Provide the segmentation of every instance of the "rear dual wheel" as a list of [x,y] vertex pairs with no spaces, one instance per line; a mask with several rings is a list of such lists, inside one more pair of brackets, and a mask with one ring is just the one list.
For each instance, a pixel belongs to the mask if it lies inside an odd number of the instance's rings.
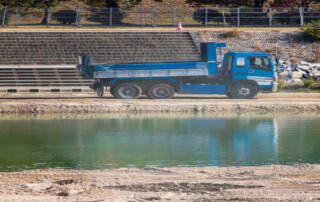
[[152,85],[148,90],[147,95],[149,98],[156,99],[166,99],[170,98],[174,96],[175,91],[174,87],[168,84],[164,83],[160,83],[158,84]]
[[134,99],[140,97],[142,92],[141,88],[137,85],[133,83],[123,83],[109,89],[111,93],[114,97],[124,99]]

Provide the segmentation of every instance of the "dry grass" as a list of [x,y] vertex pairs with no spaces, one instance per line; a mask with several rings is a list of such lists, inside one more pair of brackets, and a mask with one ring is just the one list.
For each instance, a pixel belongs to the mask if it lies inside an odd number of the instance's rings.
[[320,62],[320,48],[317,48],[317,49],[313,51],[313,57],[311,61],[312,62],[316,63]]
[[261,46],[260,42],[256,41],[255,41],[252,46],[255,50],[256,51],[261,51],[261,49],[262,51]]
[[220,37],[225,38],[239,38],[241,37],[241,33],[236,29],[233,29],[233,30],[226,32],[220,34]]
[[299,59],[295,57],[291,57],[290,60],[290,62],[295,64],[300,62],[300,60]]
[[270,54],[275,52],[275,50],[271,48],[267,48],[266,47],[265,52],[270,53]]

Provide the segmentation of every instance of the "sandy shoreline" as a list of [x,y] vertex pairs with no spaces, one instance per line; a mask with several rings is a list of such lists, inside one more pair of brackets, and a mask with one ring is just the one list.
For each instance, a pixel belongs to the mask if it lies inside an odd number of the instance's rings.
[[129,168],[102,170],[61,170],[57,169],[39,170],[31,170],[27,171],[6,173],[0,172],[0,201],[42,201],[46,200],[51,201],[210,201],[214,200],[221,201],[299,201],[320,201],[320,165],[298,164],[299,165],[287,166],[274,165],[268,166],[244,167],[220,167],[164,168],[151,168],[139,169]]
[[256,99],[229,99],[224,96],[214,96],[180,95],[173,99],[163,100],[153,100],[145,98],[129,100],[121,99],[114,99],[108,95],[103,98],[98,98],[93,94],[75,94],[71,95],[61,94],[53,94],[44,95],[37,94],[17,95],[2,95],[0,98],[0,113],[6,114],[15,113],[33,113],[37,114],[42,113],[105,113],[140,112],[204,112],[227,113],[242,113],[253,112],[258,113],[275,112],[279,113],[284,112],[291,112],[295,113],[306,112],[320,113],[320,93],[276,93],[274,94],[260,94]]

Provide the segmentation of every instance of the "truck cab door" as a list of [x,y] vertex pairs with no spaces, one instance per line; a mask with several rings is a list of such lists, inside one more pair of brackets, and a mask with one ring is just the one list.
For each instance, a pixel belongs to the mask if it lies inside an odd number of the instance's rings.
[[232,79],[238,80],[237,79],[241,80],[242,79],[246,79],[248,70],[248,63],[246,57],[242,55],[235,55],[233,58],[233,62],[232,66],[231,75]]
[[248,67],[249,65],[247,79],[256,81],[258,84],[260,89],[267,89],[271,87],[272,87],[272,82],[274,73],[273,70],[274,68],[271,60],[270,57],[266,56],[249,56],[247,57]]

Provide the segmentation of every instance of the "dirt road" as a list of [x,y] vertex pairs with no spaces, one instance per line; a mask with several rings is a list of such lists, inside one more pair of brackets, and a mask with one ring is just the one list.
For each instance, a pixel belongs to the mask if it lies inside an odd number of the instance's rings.
[[6,94],[0,95],[0,113],[102,113],[125,112],[224,112],[292,112],[296,113],[301,112],[320,112],[320,93],[285,93],[263,94],[258,95],[255,99],[229,99],[225,96],[189,95],[177,95],[174,99],[154,100],[145,98],[137,99],[115,99],[108,95],[102,98],[98,98],[93,94]]
[[9,173],[0,173],[0,201],[119,201],[221,201],[314,201],[320,201],[320,165],[315,165],[299,164],[301,165],[287,166],[237,167],[167,168],[121,169],[82,171],[76,170],[37,170]]

